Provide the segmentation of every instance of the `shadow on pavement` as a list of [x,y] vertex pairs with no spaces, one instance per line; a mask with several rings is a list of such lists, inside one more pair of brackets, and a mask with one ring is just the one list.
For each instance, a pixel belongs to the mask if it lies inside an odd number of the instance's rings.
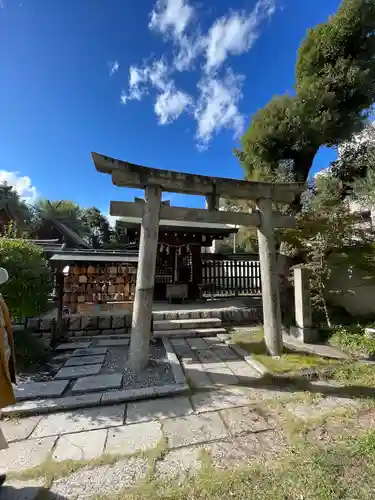
[[7,486],[6,484],[0,488],[0,500],[71,500],[66,497],[52,493],[48,489],[41,487],[34,486],[30,487],[24,487],[18,488],[11,486]]

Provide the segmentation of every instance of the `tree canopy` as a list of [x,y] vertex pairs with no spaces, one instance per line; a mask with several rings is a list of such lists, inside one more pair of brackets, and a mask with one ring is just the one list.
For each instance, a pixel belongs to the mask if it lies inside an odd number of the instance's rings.
[[12,215],[16,218],[16,222],[18,226],[17,229],[20,233],[26,231],[32,220],[32,214],[31,207],[26,204],[20,197],[13,187],[5,183],[0,185],[0,208],[7,207],[11,211]]
[[312,163],[320,147],[324,145],[331,146],[337,145],[365,126],[369,111],[375,99],[375,0],[343,0],[336,14],[330,17],[328,21],[309,30],[305,39],[300,46],[296,66],[296,82],[294,95],[287,94],[275,97],[263,108],[256,112],[242,141],[243,150],[239,156],[248,177],[253,175],[257,169],[277,169],[280,161],[292,161],[295,180],[302,181],[307,179]]
[[111,236],[111,230],[108,219],[101,213],[99,209],[95,207],[84,209],[82,211],[82,221],[84,226],[84,230],[87,234],[88,239],[90,244],[93,248],[100,248],[104,246],[109,244]]

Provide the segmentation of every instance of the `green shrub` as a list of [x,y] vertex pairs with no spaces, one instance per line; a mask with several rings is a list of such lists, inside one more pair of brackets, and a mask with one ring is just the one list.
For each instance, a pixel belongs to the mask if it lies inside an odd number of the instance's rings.
[[9,281],[0,287],[0,291],[3,295],[13,318],[21,321],[28,316],[36,316],[41,314],[47,310],[48,298],[52,291],[53,285],[52,275],[47,265],[44,255],[43,250],[28,240],[0,238],[0,267],[4,267],[8,271],[9,277]]
[[17,371],[33,371],[46,363],[50,357],[50,353],[42,341],[34,336],[31,331],[24,329],[20,330],[16,329],[14,332],[14,340],[16,361]]
[[365,332],[363,327],[359,325],[354,325],[350,326],[338,326],[326,332],[326,333],[329,338],[329,343],[334,346],[344,350],[350,354],[355,356],[366,357],[375,354],[375,339],[369,338],[365,336]]

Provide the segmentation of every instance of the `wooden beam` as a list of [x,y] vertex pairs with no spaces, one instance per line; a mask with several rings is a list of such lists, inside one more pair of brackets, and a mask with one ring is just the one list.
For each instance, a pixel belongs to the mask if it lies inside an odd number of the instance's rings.
[[239,199],[250,199],[254,200],[265,198],[284,203],[292,203],[297,195],[303,192],[306,188],[305,183],[291,183],[281,184],[265,183],[215,177],[150,168],[115,159],[96,153],[92,153],[92,158],[97,171],[104,173],[111,174],[113,184],[120,187],[127,187],[144,189],[147,185],[159,185],[163,191],[208,196],[218,196]]
[[[173,207],[162,204],[160,208],[160,219],[167,220],[179,221],[183,222],[187,221],[202,222],[216,224],[223,224],[237,226],[254,227],[258,227],[260,223],[259,212],[248,213],[240,212],[217,211],[211,212],[205,209]],[[116,201],[111,201],[110,206],[110,215],[124,217],[133,217],[142,218],[144,204],[137,200],[137,203]],[[295,223],[294,218],[275,213],[274,218],[275,227],[284,228],[291,228],[295,227]]]

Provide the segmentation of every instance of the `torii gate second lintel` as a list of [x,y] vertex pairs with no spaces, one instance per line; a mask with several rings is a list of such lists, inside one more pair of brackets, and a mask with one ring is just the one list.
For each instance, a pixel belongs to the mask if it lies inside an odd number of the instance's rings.
[[[252,227],[257,227],[262,286],[263,317],[265,340],[269,353],[274,356],[281,355],[282,349],[281,319],[278,280],[276,270],[276,257],[274,227],[291,227],[293,221],[273,212],[272,202],[292,203],[297,195],[305,190],[305,184],[300,183],[280,184],[252,182],[154,169],[125,162],[95,153],[91,153],[94,164],[99,172],[111,174],[113,184],[119,186],[145,189],[145,202],[132,204],[117,202],[111,202],[111,215],[125,215],[126,211],[142,215],[140,244],[135,297],[134,301],[129,362],[132,370],[141,371],[148,363],[153,296],[159,224],[161,216],[179,220],[207,220],[206,211],[202,210],[162,206],[161,197],[163,191],[207,196],[209,209],[216,210],[219,197],[256,200],[257,210],[254,214],[236,213],[236,219],[251,223]],[[219,212],[213,217],[216,221],[226,223],[233,218],[226,212]]]

